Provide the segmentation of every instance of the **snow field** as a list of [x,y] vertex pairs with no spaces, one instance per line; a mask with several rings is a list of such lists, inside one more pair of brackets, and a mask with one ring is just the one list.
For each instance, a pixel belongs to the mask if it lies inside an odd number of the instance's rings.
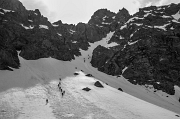
[[[62,97],[57,86],[58,82],[57,80],[51,82],[47,85],[41,85],[39,84],[34,87],[25,90],[18,88],[20,89],[16,89],[8,90],[5,94],[5,92],[0,94],[0,108],[1,106],[0,113],[0,119],[7,119],[5,118],[12,119],[63,119],[67,119],[71,118],[76,119],[90,119],[94,118],[101,119],[99,118],[106,119],[113,119],[113,117],[109,116],[105,111],[97,107],[90,103],[86,100],[80,97],[77,101],[70,93],[69,94],[66,88],[62,86],[66,92],[62,99]],[[46,99],[48,98],[49,102],[46,106]]]

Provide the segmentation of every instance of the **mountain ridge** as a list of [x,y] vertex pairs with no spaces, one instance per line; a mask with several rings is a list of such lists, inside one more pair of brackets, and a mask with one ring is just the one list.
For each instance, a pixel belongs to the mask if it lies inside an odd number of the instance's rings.
[[[1,24],[2,32],[6,32],[7,36],[3,36],[6,34],[2,33],[2,38],[5,42],[8,41],[7,43],[2,44],[3,47],[8,46],[12,51],[17,52],[14,50],[21,50],[20,56],[24,57],[26,59],[36,59],[46,57],[53,57],[60,60],[69,61],[74,59],[74,55],[79,56],[80,55],[79,48],[84,49],[82,50],[87,50],[89,44],[88,42],[92,43],[101,39],[106,36],[106,34],[118,25],[114,26],[110,24],[105,24],[101,27],[95,25],[89,24],[95,19],[91,19],[89,23],[85,24],[86,23],[78,23],[77,25],[69,24],[64,24],[60,21],[55,22],[51,24],[46,17],[42,16],[39,10],[37,9],[34,11],[30,10],[26,10],[24,6],[17,0],[16,1],[18,7],[14,7],[11,3],[11,0],[6,1],[2,0],[2,8],[10,9],[10,11],[1,9]],[[1,65],[2,69],[10,69],[6,66],[9,66],[14,68],[18,68],[20,64],[19,63],[17,57],[17,53],[11,54],[14,58],[10,59],[5,58],[4,64]],[[9,31],[8,27],[12,27]],[[12,30],[16,29],[18,32]],[[3,57],[7,56],[1,56],[3,61]],[[58,43],[61,47],[57,46]],[[65,54],[69,54],[66,57]],[[12,45],[13,49],[10,48]],[[5,63],[6,59],[8,61]],[[4,53],[7,54],[9,53]]]
[[[1,38],[0,47],[0,70],[8,70],[12,71],[21,67],[21,66],[18,56],[18,51],[21,57],[27,60],[36,60],[42,58],[47,58],[49,57],[64,61],[71,61],[75,59],[75,57],[81,56],[81,50],[87,51],[91,44],[98,42],[107,37],[110,32],[112,36],[106,42],[107,46],[100,45],[93,49],[91,60],[90,62],[92,66],[96,68],[100,71],[109,75],[119,77],[123,76],[132,84],[137,85],[154,86],[154,92],[161,90],[166,93],[171,95],[175,95],[175,86],[180,87],[180,62],[178,61],[180,58],[180,41],[180,18],[179,16],[180,4],[172,4],[158,7],[154,6],[140,8],[138,12],[132,15],[124,8],[123,8],[116,13],[110,11],[106,9],[97,10],[91,17],[88,23],[78,23],[77,25],[69,24],[65,24],[60,20],[51,24],[47,18],[42,15],[38,9],[34,10],[28,10],[17,0],[0,0],[0,40]],[[111,47],[111,43],[115,43]]]

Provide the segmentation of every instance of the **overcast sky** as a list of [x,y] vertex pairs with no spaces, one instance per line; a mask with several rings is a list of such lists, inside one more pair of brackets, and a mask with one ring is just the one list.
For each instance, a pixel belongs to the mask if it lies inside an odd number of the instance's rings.
[[103,8],[106,8],[114,12],[118,12],[119,9],[125,8],[132,14],[138,11],[138,8],[151,5],[165,5],[171,3],[180,3],[180,0],[18,0],[21,1],[26,8],[26,9],[31,10],[38,9],[40,10],[42,15],[46,17],[52,22],[59,20],[62,20],[63,23],[69,23],[76,24],[79,22],[87,23],[90,18],[96,10]]

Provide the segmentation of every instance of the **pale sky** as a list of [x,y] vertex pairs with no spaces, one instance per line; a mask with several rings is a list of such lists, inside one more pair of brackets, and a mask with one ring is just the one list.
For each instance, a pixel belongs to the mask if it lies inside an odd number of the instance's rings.
[[54,22],[60,20],[62,20],[63,23],[69,23],[76,24],[79,22],[87,23],[95,11],[102,8],[106,8],[112,11],[117,13],[119,10],[120,9],[125,8],[132,14],[138,11],[139,8],[142,7],[152,5],[163,5],[171,3],[176,3],[180,2],[179,0],[18,0],[21,1],[26,8],[26,9],[30,10],[39,9],[41,12],[41,14],[49,19],[49,21]]

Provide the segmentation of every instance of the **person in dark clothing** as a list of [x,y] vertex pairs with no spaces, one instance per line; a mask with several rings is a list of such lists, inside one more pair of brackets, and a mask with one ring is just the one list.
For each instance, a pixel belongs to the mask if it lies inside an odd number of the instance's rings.
[[60,89],[61,85],[60,87],[61,83],[62,82],[59,82],[58,86]]
[[46,106],[48,103],[48,99],[46,99]]
[[65,92],[64,90],[62,93],[62,98],[64,96]]

